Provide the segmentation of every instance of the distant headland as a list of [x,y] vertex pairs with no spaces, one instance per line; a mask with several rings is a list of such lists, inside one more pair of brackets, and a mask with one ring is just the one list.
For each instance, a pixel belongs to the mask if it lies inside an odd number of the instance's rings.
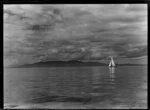
[[[85,62],[74,60],[70,61],[52,61],[40,62],[31,64],[27,64],[16,66],[9,66],[5,68],[25,68],[40,67],[69,67],[76,66],[74,67],[85,66],[107,66],[109,65],[105,63],[93,62]],[[148,64],[131,64],[127,63],[129,64],[115,64],[118,66],[143,66]]]

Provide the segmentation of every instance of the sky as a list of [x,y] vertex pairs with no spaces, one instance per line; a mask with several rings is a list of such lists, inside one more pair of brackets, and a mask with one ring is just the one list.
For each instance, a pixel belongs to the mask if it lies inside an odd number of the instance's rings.
[[16,65],[29,64],[38,62],[53,61],[68,61],[72,60],[91,61],[96,61],[106,63],[109,61],[109,56],[113,56],[115,61],[119,64],[120,63],[134,63],[147,64],[147,4],[83,4],[61,4],[53,5],[47,4],[36,5],[24,4],[18,5],[13,4],[13,5],[3,5],[4,29],[4,65]]

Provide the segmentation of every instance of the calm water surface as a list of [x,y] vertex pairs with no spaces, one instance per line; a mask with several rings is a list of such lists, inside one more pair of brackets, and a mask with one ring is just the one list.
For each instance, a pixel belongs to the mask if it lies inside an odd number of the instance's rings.
[[102,109],[107,108],[107,109],[112,108],[147,108],[147,66],[121,66],[119,67],[111,69],[107,67],[68,67],[46,68],[10,68],[4,69],[4,108],[63,108],[84,108],[89,109],[93,108],[98,108]]

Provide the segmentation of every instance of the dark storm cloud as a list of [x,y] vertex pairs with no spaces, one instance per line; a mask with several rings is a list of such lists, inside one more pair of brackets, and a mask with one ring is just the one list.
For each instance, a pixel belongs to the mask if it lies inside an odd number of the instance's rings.
[[128,58],[129,61],[132,58],[146,56],[147,54],[147,7],[143,4],[139,5],[135,4],[129,4],[115,5],[110,5],[5,5],[4,8],[4,56],[6,64],[16,64],[31,63],[40,61],[55,60],[75,60],[73,59],[82,60],[99,60],[106,59],[110,56],[114,56],[118,58]]

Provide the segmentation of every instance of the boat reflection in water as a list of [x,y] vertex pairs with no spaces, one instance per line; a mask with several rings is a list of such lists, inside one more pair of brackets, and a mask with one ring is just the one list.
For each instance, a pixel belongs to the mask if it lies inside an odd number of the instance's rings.
[[115,77],[115,67],[109,67],[109,74],[111,81],[114,81]]

